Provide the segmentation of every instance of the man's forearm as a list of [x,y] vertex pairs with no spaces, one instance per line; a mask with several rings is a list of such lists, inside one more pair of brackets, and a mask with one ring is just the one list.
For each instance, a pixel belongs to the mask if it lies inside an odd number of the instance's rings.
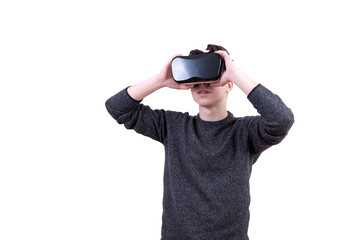
[[236,85],[248,96],[251,91],[259,84],[244,73],[242,71],[238,70],[236,79],[233,81],[235,85]]
[[128,94],[135,100],[140,101],[150,94],[163,87],[160,81],[158,81],[157,76],[158,75],[154,75],[154,76],[140,83],[130,86],[127,91],[128,91]]

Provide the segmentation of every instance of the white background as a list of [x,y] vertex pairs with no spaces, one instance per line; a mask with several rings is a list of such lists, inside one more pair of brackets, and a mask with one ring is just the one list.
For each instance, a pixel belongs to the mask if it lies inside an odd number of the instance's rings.
[[[0,2],[0,142],[0,239],[160,239],[162,200],[163,146],[158,143],[119,126],[107,113],[104,104],[108,98],[125,87],[144,80],[160,71],[164,64],[176,53],[186,54],[194,48],[205,50],[208,43],[221,45],[228,49],[236,64],[249,75],[280,96],[294,112],[296,121],[287,138],[280,144],[265,152],[254,166],[251,181],[251,217],[249,235],[252,240],[274,239],[279,240],[360,239],[359,153],[359,97],[360,63],[359,8],[356,1],[345,0],[331,1],[310,0],[294,1],[277,0],[273,1],[84,1],[77,0],[49,1],[27,1],[5,0]],[[159,108],[197,113],[197,107],[188,91],[163,89],[146,98],[143,103]],[[236,116],[257,114],[241,91],[235,88],[230,94],[228,108]]]

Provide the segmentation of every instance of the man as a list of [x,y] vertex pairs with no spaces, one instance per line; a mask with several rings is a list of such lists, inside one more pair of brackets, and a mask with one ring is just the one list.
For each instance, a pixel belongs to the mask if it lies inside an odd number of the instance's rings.
[[[165,149],[165,160],[162,235],[162,240],[248,240],[249,207],[250,201],[249,182],[252,166],[263,151],[273,145],[280,143],[287,134],[294,121],[294,117],[291,111],[279,97],[260,84],[256,82],[236,67],[225,49],[215,45],[209,45],[208,49],[221,55],[225,63],[225,70],[218,82],[209,84],[184,85],[176,83],[173,79],[171,73],[171,61],[156,75],[147,80],[123,90],[107,100],[106,105],[107,109],[111,115],[119,124],[124,124],[128,128],[162,143]],[[139,102],[148,95],[163,87],[167,87],[175,89],[191,89],[192,96],[199,106],[199,114],[191,117],[188,113],[160,110],[153,110]],[[261,116],[242,117],[237,118],[227,111],[227,96],[235,85],[242,90]]]

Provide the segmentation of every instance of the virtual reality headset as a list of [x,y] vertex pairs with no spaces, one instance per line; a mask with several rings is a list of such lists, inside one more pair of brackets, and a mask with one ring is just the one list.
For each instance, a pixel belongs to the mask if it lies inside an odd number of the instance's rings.
[[171,69],[173,78],[175,82],[184,84],[205,83],[210,83],[219,80],[224,69],[224,61],[220,55],[216,53],[206,53],[202,54],[188,56],[178,56],[174,58],[171,63]]

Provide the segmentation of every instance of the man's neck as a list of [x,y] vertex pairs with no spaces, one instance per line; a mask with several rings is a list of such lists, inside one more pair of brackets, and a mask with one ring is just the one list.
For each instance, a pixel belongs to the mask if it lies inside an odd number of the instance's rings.
[[200,118],[204,121],[209,121],[213,122],[218,121],[225,119],[228,115],[226,108],[217,109],[216,107],[212,108],[201,107],[200,105],[199,110],[199,114]]

